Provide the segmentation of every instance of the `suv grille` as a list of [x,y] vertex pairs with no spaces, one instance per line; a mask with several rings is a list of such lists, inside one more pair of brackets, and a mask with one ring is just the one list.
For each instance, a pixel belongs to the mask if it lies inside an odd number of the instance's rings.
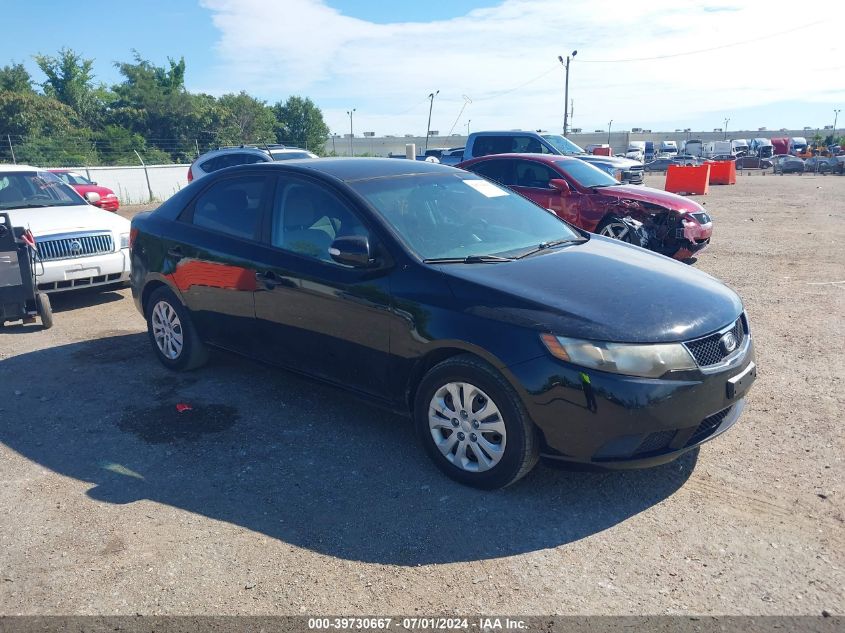
[[112,235],[108,232],[103,233],[70,235],[55,239],[36,239],[39,256],[42,261],[49,261],[84,257],[113,252],[114,246]]
[[747,334],[747,326],[744,313],[733,325],[729,332],[733,334],[736,340],[736,349],[729,352],[723,349],[720,340],[727,332],[718,332],[684,344],[700,367],[712,366],[719,363],[732,354],[741,347]]

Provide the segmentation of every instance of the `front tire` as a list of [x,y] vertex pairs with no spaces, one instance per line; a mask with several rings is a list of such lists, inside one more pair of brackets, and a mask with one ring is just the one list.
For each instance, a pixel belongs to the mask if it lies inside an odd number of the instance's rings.
[[198,336],[188,312],[171,290],[165,287],[161,287],[152,292],[145,307],[149,336],[155,353],[160,362],[169,369],[176,371],[188,371],[199,367],[206,363],[208,358],[208,349]]
[[529,472],[538,461],[539,443],[536,430],[516,392],[497,370],[485,362],[471,355],[460,355],[439,363],[425,375],[419,386],[415,400],[414,415],[416,430],[428,455],[447,476],[463,484],[482,489],[496,489],[511,485]]

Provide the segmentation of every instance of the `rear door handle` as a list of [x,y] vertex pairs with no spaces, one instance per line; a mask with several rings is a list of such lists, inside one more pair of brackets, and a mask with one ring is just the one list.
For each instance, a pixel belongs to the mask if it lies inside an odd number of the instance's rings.
[[184,257],[183,252],[179,246],[170,248],[167,252],[167,255],[172,258],[176,261],[178,261]]

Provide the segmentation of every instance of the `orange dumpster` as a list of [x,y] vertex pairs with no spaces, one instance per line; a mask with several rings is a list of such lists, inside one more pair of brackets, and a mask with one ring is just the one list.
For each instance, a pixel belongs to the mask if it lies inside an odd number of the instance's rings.
[[711,164],[704,164],[700,166],[691,166],[669,165],[667,170],[665,190],[672,193],[706,195],[709,189],[710,175]]
[[710,166],[709,184],[736,184],[736,161],[714,161]]

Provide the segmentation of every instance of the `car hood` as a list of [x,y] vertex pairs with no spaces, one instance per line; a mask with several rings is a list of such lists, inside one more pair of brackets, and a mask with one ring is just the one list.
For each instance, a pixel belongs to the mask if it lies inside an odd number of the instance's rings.
[[456,298],[465,305],[465,310],[488,319],[505,321],[533,329],[576,338],[616,342],[649,343],[684,341],[707,335],[735,321],[742,312],[742,302],[733,291],[716,279],[687,265],[637,247],[594,235],[585,243],[571,245],[516,261],[491,264],[450,264],[440,266]]
[[31,229],[36,238],[41,236],[88,231],[111,231],[117,233],[125,233],[130,231],[130,222],[114,213],[89,205],[79,205],[77,206],[51,207],[27,209],[11,209],[5,212],[9,214],[13,226],[19,226]]
[[114,193],[111,189],[98,185],[72,185],[75,190],[79,193],[84,196],[85,193],[93,192],[99,194],[103,198],[109,195],[114,195]]
[[625,169],[629,169],[636,166],[642,167],[642,163],[634,160],[612,156],[606,156],[587,154],[577,154],[575,157],[590,163],[599,163],[612,166],[616,168]]
[[657,189],[643,186],[621,185],[602,187],[596,190],[601,195],[613,197],[619,199],[626,199],[655,204],[673,211],[681,213],[692,213],[701,212],[705,210],[698,202],[672,193]]

